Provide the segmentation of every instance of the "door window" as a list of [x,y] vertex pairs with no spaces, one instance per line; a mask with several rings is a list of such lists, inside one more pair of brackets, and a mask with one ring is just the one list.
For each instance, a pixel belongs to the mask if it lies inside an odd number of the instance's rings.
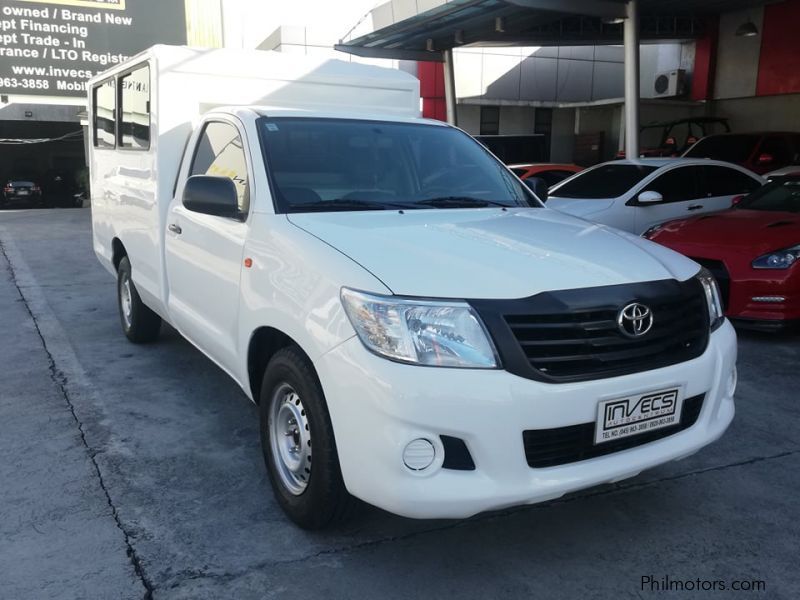
[[237,191],[239,210],[242,215],[246,215],[249,210],[249,186],[246,160],[241,137],[235,127],[229,123],[219,122],[209,122],[205,127],[198,143],[189,175],[206,175],[230,178],[234,183]]
[[719,166],[714,166],[711,165],[703,167],[704,176],[701,181],[701,187],[699,197],[709,197],[730,196],[749,193],[760,187],[759,182],[751,177],[735,169]]
[[697,172],[700,167],[683,167],[670,170],[653,180],[643,191],[654,191],[660,193],[665,203],[685,201],[697,198],[699,196],[697,186]]

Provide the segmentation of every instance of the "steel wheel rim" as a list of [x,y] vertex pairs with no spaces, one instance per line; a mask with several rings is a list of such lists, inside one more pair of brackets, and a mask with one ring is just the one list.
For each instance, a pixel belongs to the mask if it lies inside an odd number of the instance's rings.
[[127,273],[123,275],[120,288],[120,302],[122,315],[126,328],[130,328],[132,323],[132,300],[131,283],[130,278]]
[[270,443],[273,462],[282,484],[291,494],[298,496],[306,490],[311,474],[311,462],[312,454],[310,426],[305,408],[300,397],[291,385],[283,383],[276,388],[272,396],[269,417],[269,425]]

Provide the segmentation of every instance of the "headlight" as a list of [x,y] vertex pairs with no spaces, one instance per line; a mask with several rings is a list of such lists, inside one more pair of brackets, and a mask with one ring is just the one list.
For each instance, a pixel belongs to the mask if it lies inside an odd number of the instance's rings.
[[492,369],[500,366],[494,347],[482,322],[473,309],[466,302],[416,300],[368,294],[342,287],[341,300],[349,319],[365,347],[374,353],[396,361],[431,366]]
[[800,244],[789,248],[773,252],[762,256],[756,259],[752,263],[752,267],[756,269],[787,269],[793,265],[800,257]]
[[664,228],[664,224],[658,224],[651,227],[644,232],[641,236],[646,239],[651,239],[653,235],[659,231]]
[[724,317],[724,311],[722,307],[718,285],[712,274],[706,268],[702,268],[696,277],[702,285],[705,293],[709,315],[710,330],[713,330],[723,323]]

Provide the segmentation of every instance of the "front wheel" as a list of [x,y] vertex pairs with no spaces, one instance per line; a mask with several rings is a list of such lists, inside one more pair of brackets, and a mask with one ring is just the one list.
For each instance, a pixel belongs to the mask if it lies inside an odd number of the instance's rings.
[[131,278],[131,264],[127,256],[121,259],[118,269],[118,277],[117,288],[120,319],[123,330],[128,339],[135,343],[145,343],[155,341],[160,333],[161,318],[143,303]]
[[309,360],[294,346],[277,351],[265,371],[260,394],[260,429],[263,454],[277,502],[293,522],[305,529],[320,529],[345,520],[352,514],[357,501],[347,492],[342,479],[332,426],[322,390]]

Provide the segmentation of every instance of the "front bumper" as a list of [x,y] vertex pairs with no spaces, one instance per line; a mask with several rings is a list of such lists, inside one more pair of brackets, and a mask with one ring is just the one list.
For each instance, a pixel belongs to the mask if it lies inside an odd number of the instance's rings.
[[[396,514],[418,518],[464,518],[480,512],[549,500],[579,489],[632,477],[645,469],[688,456],[721,436],[734,416],[732,381],[736,360],[736,335],[727,321],[711,335],[707,350],[697,359],[655,370],[607,379],[568,384],[550,384],[525,379],[501,370],[472,370],[410,366],[389,361],[369,353],[357,338],[352,338],[315,361],[333,423],[344,482],[350,492],[365,501]],[[609,455],[556,467],[529,468],[523,446],[523,430],[561,427],[595,421],[598,401],[671,387],[683,386],[685,397],[707,394],[699,417],[693,427],[657,441]],[[459,437],[465,442],[477,467],[471,471],[442,469],[444,451],[440,435]],[[433,442],[437,454],[432,465],[421,472],[408,470],[401,455],[407,443],[421,437]]]

